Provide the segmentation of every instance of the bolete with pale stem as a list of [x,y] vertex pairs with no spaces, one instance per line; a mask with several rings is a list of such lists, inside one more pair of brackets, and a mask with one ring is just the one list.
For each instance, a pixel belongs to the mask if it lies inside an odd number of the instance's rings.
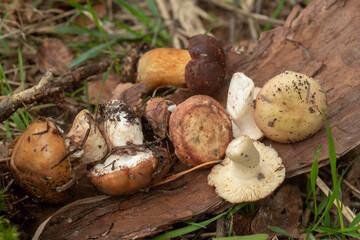
[[325,93],[321,88],[318,82],[314,79],[303,74],[290,71],[286,71],[271,79],[266,83],[257,95],[255,107],[254,116],[257,125],[265,135],[267,137],[275,141],[286,143],[296,142],[310,137],[323,127],[324,117],[323,119],[322,110],[326,112],[327,106]]
[[157,87],[171,85],[179,85],[186,84],[189,89],[197,94],[214,95],[219,88],[223,85],[225,77],[226,65],[226,58],[223,49],[220,44],[214,37],[202,34],[192,36],[189,40],[188,50],[169,48],[157,48],[149,51],[142,56],[139,61],[137,81],[145,83],[148,90],[152,90]]
[[234,139],[228,146],[226,150],[226,157],[221,164],[214,166],[211,172],[208,176],[208,181],[209,185],[214,186],[217,194],[226,200],[232,203],[249,202],[253,202],[264,198],[273,192],[283,181],[285,177],[285,168],[280,157],[274,149],[260,142],[251,140],[247,135],[243,135]]

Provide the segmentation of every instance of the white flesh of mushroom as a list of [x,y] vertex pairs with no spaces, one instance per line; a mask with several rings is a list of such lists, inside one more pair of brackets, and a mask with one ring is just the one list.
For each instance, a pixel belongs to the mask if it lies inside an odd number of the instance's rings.
[[272,193],[283,181],[285,177],[285,168],[280,157],[278,157],[277,153],[274,149],[263,144],[257,141],[252,141],[247,135],[242,135],[233,140],[228,146],[226,153],[227,156],[221,164],[214,166],[208,177],[209,185],[214,186],[218,195],[231,203],[250,202],[256,201],[265,197]]
[[152,151],[148,149],[144,149],[144,151],[140,151],[135,154],[135,155],[126,154],[116,155],[118,154],[113,154],[108,157],[103,164],[97,164],[97,165],[93,167],[97,174],[101,175],[103,174],[107,174],[123,169],[128,168],[132,168],[139,164],[140,162],[150,158],[153,157],[152,152]]
[[[105,133],[109,144],[113,147],[117,147],[126,146],[128,142],[134,144],[139,144],[137,145],[143,144],[144,139],[141,122],[139,118],[133,116],[129,116],[128,106],[124,103],[118,101],[118,105],[124,104],[123,109],[112,114],[112,116],[108,118],[105,122]],[[122,107],[116,107],[120,109]]]
[[241,135],[248,135],[252,139],[257,140],[261,139],[264,135],[257,126],[254,119],[253,114],[254,110],[253,107],[253,103],[255,87],[253,81],[244,74],[237,71],[233,76],[231,80],[228,92],[227,105],[227,110],[232,120],[233,130],[233,134],[235,138]]

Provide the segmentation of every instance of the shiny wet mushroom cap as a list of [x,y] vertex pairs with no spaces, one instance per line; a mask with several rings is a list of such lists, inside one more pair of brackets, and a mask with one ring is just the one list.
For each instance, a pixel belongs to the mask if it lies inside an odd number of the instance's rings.
[[286,143],[296,142],[310,137],[323,127],[324,119],[322,113],[323,109],[326,113],[327,107],[325,92],[321,88],[318,82],[314,79],[303,74],[290,71],[286,71],[269,80],[263,87],[258,94],[256,100],[254,115],[255,120],[258,126],[265,136],[275,141]]
[[226,157],[221,164],[215,165],[208,176],[208,181],[209,185],[214,186],[217,194],[224,199],[232,203],[249,202],[253,202],[264,198],[273,192],[283,181],[285,177],[285,168],[280,157],[274,149],[260,142],[251,140],[247,135],[243,135],[234,139],[228,146],[226,150]]

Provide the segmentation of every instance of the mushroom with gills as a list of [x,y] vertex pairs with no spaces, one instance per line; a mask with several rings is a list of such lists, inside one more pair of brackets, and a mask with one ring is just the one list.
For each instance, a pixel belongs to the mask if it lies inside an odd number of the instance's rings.
[[214,186],[217,194],[224,199],[232,203],[249,202],[253,202],[264,198],[273,192],[283,181],[285,177],[285,168],[280,157],[274,149],[260,142],[251,140],[247,135],[243,135],[234,139],[228,146],[226,150],[226,157],[221,164],[215,165],[208,176],[208,181],[209,185]]
[[254,115],[253,102],[256,88],[254,82],[248,77],[244,73],[238,72],[232,75],[228,91],[227,104],[226,109],[230,116],[232,120],[233,132],[234,137],[237,137],[241,135],[248,135],[251,139],[256,140],[260,140],[264,136],[260,129],[258,128],[254,119]]
[[[91,181],[98,190],[109,195],[119,195],[132,193],[147,186],[159,175],[163,175],[165,172],[158,172],[158,166],[163,164],[157,156],[166,155],[165,150],[159,148],[151,149],[145,148],[141,122],[132,108],[125,103],[118,100],[113,100],[107,104],[102,112],[106,118],[105,121],[106,137],[111,145],[112,150],[103,163],[98,164],[93,167],[89,173]],[[162,169],[165,171],[169,168],[163,167]]]
[[325,93],[321,88],[318,82],[314,79],[303,74],[290,71],[286,71],[271,79],[266,83],[257,95],[254,113],[254,117],[257,125],[267,138],[283,143],[290,143],[300,141],[310,137],[323,127],[324,119],[322,113],[322,109],[326,114],[327,106]]

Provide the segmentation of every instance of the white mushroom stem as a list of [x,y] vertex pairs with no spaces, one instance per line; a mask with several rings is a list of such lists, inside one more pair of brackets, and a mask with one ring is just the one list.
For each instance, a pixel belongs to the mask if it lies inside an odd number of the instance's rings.
[[244,74],[240,72],[236,72],[233,76],[231,80],[228,92],[227,105],[227,110],[232,119],[233,127],[233,134],[235,138],[241,135],[248,135],[251,139],[258,140],[262,138],[263,136],[262,132],[260,131],[255,122],[253,115],[253,104],[255,88],[254,82]]
[[252,140],[248,136],[244,135],[233,140],[228,146],[226,150],[226,155],[231,161],[231,174],[235,175],[239,179],[251,179],[258,178],[261,170],[259,165],[260,159],[260,155],[258,151],[255,147]]

